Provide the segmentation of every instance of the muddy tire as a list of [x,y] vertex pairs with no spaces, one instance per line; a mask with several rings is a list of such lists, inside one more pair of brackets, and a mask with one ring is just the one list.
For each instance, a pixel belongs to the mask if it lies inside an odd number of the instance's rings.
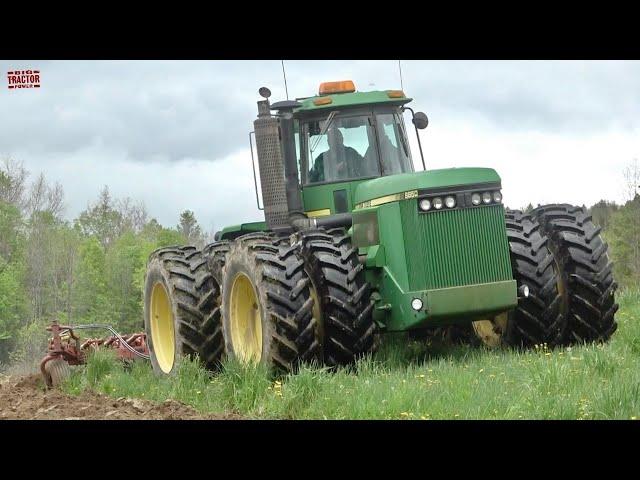
[[566,328],[567,318],[563,311],[563,303],[559,288],[559,270],[552,253],[548,246],[548,239],[535,218],[516,210],[506,210],[505,219],[513,274],[519,290],[522,285],[528,286],[530,295],[526,298],[520,298],[517,308],[508,313],[507,327],[503,339],[506,344],[517,347],[528,347],[545,344],[551,348],[561,343]]
[[281,372],[293,371],[302,362],[319,361],[320,347],[317,338],[317,323],[312,314],[313,304],[309,289],[310,281],[304,270],[304,263],[295,246],[291,246],[287,240],[261,233],[243,235],[230,243],[222,273],[223,282],[222,306],[223,326],[226,349],[228,356],[244,362],[263,363]]
[[308,273],[320,304],[319,315],[321,319],[321,338],[324,362],[330,366],[344,365],[352,363],[361,356],[373,351],[374,345],[375,324],[372,317],[373,303],[370,297],[370,287],[365,278],[364,267],[359,261],[357,248],[352,246],[350,239],[342,229],[329,230],[318,229],[304,232],[300,236],[301,245],[300,249]]
[[601,341],[607,341],[617,329],[615,317],[618,307],[614,296],[617,286],[612,274],[612,265],[607,252],[609,247],[600,236],[601,229],[594,224],[591,217],[584,208],[565,204],[553,204],[538,207],[532,212],[538,219],[549,239],[550,247],[556,258],[561,270],[561,276],[568,316],[568,324],[564,341],[568,344]]
[[61,358],[57,358],[47,362],[45,365],[45,383],[48,388],[56,388],[69,378],[71,374],[69,364]]
[[145,278],[145,290],[144,321],[153,369],[160,374],[174,374],[181,358],[197,356],[207,369],[216,369],[224,351],[224,345],[219,304],[219,286],[208,268],[206,256],[197,248],[190,246],[168,247],[157,250],[150,255]]

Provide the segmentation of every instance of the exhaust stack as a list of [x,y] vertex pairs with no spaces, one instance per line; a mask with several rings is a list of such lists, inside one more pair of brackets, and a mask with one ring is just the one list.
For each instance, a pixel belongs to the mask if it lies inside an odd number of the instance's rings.
[[262,197],[264,205],[265,220],[269,229],[276,231],[290,228],[285,181],[283,156],[280,139],[280,130],[279,119],[270,113],[271,107],[268,99],[269,91],[261,89],[260,93],[266,99],[257,102],[258,108],[258,117],[254,122],[255,137],[258,159]]

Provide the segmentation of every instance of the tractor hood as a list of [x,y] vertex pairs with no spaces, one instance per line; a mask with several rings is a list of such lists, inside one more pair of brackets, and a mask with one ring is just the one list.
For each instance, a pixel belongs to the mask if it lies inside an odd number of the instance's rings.
[[500,177],[494,169],[488,168],[448,168],[380,177],[360,183],[355,191],[354,200],[355,205],[382,197],[417,190],[444,187],[451,187],[500,182]]

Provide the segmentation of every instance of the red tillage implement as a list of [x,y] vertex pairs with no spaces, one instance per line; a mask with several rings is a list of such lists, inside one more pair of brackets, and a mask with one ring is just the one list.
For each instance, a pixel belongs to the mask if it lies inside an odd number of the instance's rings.
[[[131,361],[138,357],[149,360],[149,353],[145,333],[136,333],[128,335],[121,335],[108,325],[102,324],[91,324],[70,326],[60,325],[55,321],[46,329],[52,332],[52,337],[49,342],[47,354],[40,363],[41,372],[48,388],[55,387],[69,375],[69,365],[80,365],[86,363],[88,352],[100,348],[107,348],[116,350],[118,357],[126,361]],[[112,335],[104,338],[90,338],[81,343],[80,339],[73,331],[82,329],[105,329],[110,331]]]

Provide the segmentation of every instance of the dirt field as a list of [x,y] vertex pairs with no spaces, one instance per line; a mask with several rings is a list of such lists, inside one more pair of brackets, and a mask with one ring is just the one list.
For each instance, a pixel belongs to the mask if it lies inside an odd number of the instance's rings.
[[220,416],[200,414],[190,407],[173,400],[168,400],[160,405],[145,400],[121,398],[116,399],[103,395],[85,391],[79,396],[69,396],[57,390],[44,391],[42,380],[38,374],[21,377],[0,377],[0,419],[63,419],[68,420],[91,419],[151,420],[206,419],[234,419],[234,416]]

